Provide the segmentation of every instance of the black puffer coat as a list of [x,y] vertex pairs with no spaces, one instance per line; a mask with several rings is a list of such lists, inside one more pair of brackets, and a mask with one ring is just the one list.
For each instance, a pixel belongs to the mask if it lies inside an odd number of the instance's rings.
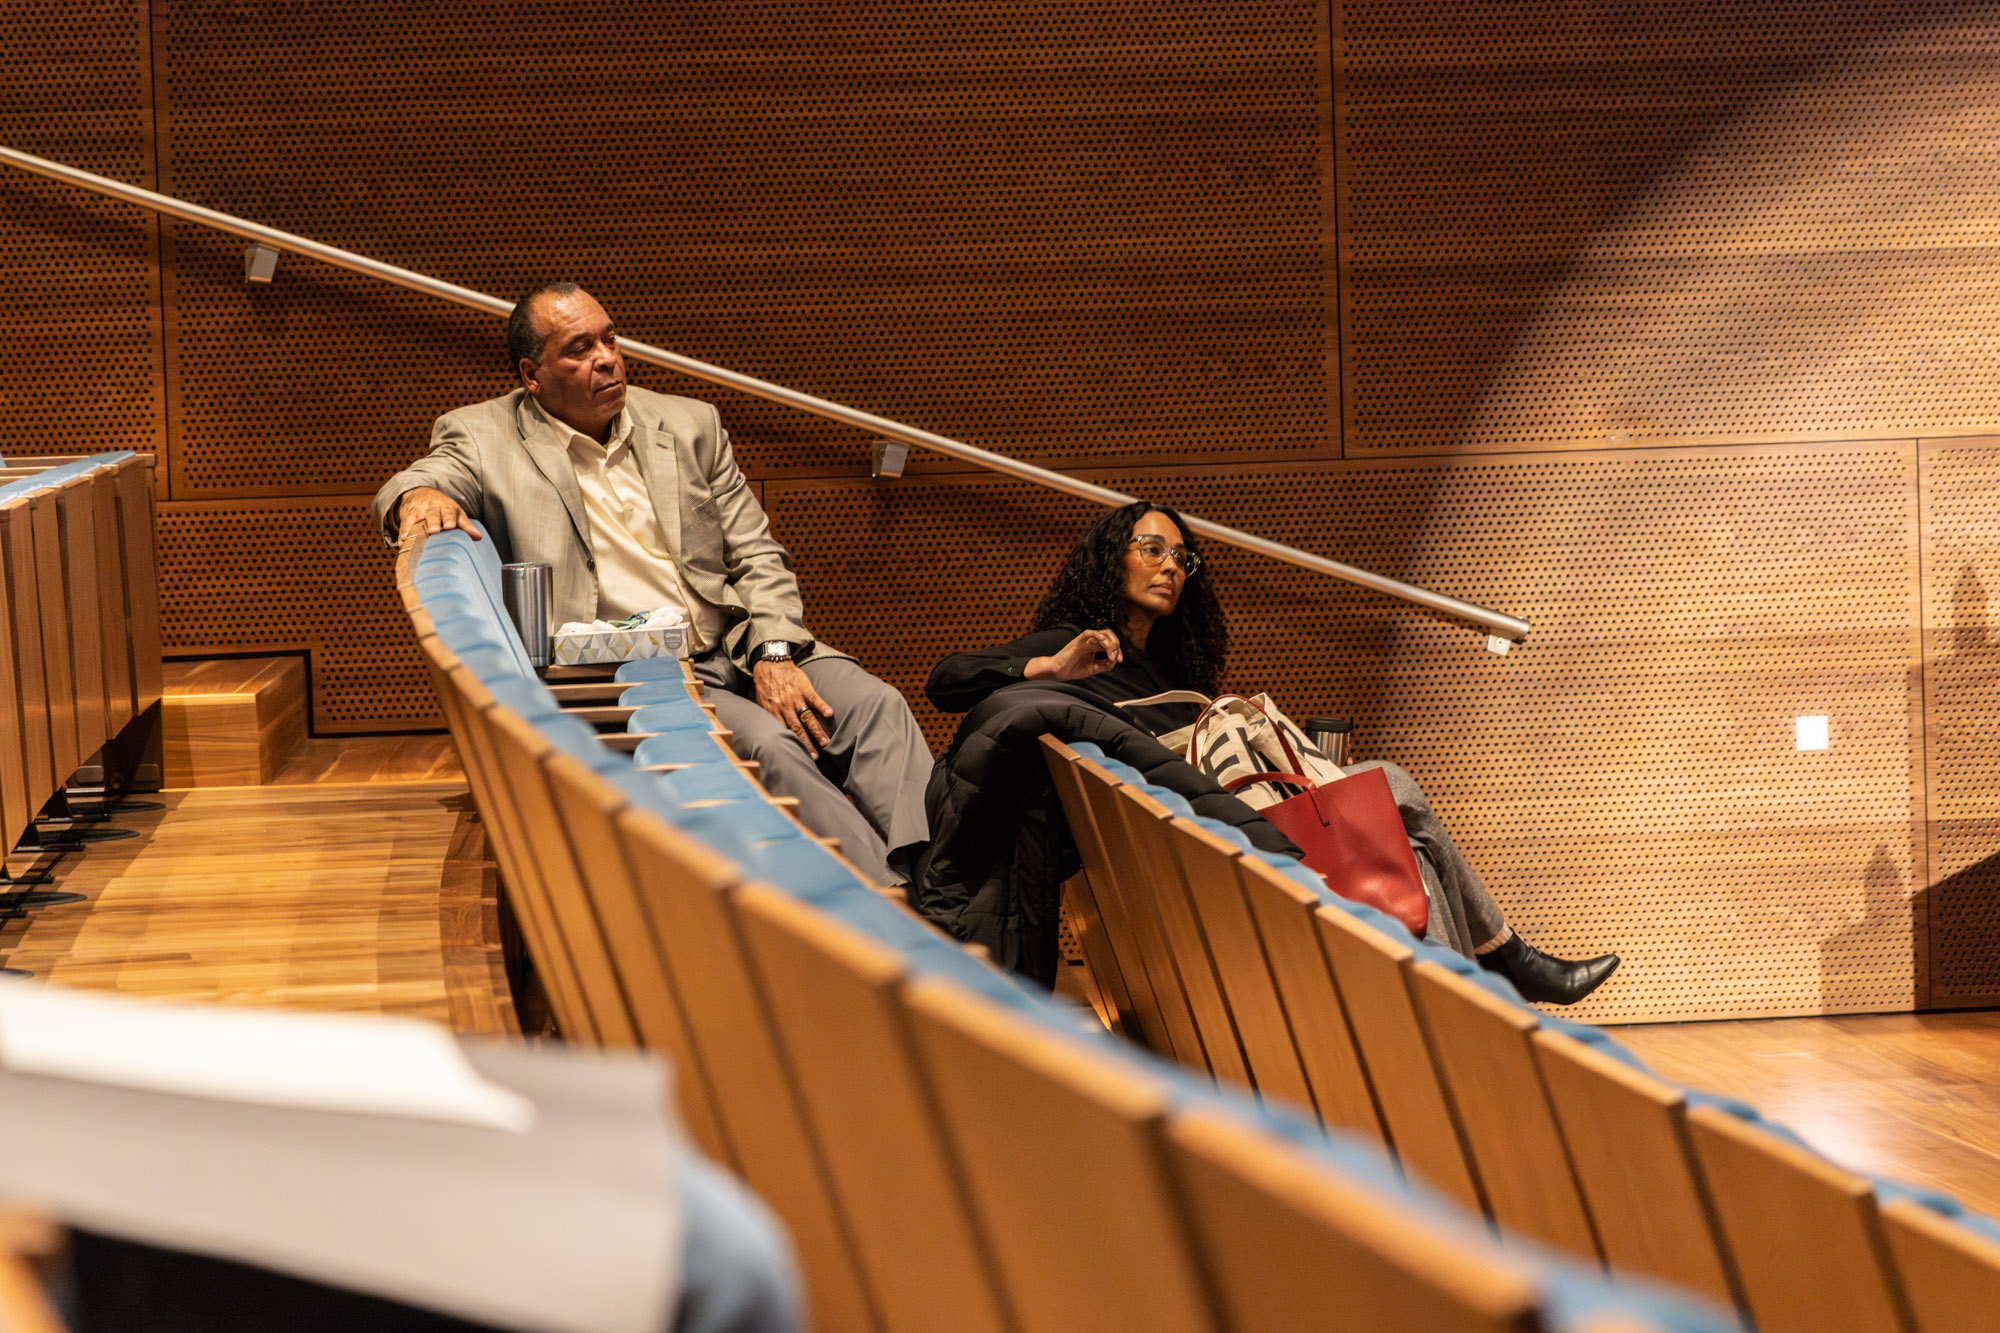
[[929,781],[925,802],[934,840],[913,896],[918,909],[960,939],[989,948],[997,963],[1052,987],[1057,972],[1060,886],[1081,865],[1038,742],[1042,735],[1095,743],[1112,758],[1135,767],[1148,781],[1182,794],[1198,814],[1238,827],[1259,848],[1295,856],[1299,849],[1252,810],[1156,741],[1070,686],[1054,682],[1025,682],[998,690],[968,712]]

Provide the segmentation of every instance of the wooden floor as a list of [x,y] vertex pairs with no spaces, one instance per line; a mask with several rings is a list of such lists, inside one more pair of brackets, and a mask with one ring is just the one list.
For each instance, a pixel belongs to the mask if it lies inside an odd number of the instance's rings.
[[480,870],[478,826],[462,781],[439,781],[438,738],[396,738],[392,741],[311,741],[274,786],[159,792],[162,810],[117,815],[114,824],[139,831],[136,839],[97,844],[57,865],[58,888],[87,895],[87,903],[40,908],[0,930],[0,953],[7,964],[60,984],[141,995],[328,1010],[397,1013],[431,1018],[468,1031],[511,1031],[514,1020],[497,951],[491,885]]
[[271,780],[271,785],[293,785],[322,783],[451,782],[464,786],[464,773],[449,735],[435,734],[306,738]]
[[1981,1211],[2000,1216],[2000,1011],[1939,1014],[1855,1016],[1619,1027],[1614,1031],[1661,1074],[1692,1087],[1749,1101],[1766,1115],[1792,1128],[1829,1157],[1855,1170],[1946,1190]]
[[[65,985],[227,1002],[420,1015],[470,1031],[515,1030],[497,951],[492,883],[479,858],[480,835],[448,738],[310,738],[270,786],[163,793],[164,810],[118,817],[143,837],[94,847],[59,866],[60,887],[87,894],[85,904],[44,908],[0,928],[0,960]],[[1745,1098],[1849,1167],[1946,1189],[1983,1211],[2000,1215],[2000,1012],[1630,1026],[1616,1031],[1662,1074],[1693,1086]]]

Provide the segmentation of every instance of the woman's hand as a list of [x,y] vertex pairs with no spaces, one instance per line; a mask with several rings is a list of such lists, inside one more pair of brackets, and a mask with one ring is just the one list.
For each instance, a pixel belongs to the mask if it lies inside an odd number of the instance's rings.
[[1122,652],[1117,636],[1109,630],[1084,630],[1054,655],[1031,658],[1024,669],[1024,678],[1031,680],[1073,681],[1088,678],[1112,669],[1122,661]]

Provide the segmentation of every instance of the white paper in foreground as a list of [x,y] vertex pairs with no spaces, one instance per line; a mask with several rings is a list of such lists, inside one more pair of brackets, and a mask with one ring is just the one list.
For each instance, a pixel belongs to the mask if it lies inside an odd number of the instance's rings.
[[28,982],[0,985],[0,1065],[10,1071],[141,1090],[269,1106],[409,1117],[522,1134],[534,1127],[535,1107],[525,1097],[481,1078],[445,1029],[405,1018],[281,1013],[159,1002],[134,1003],[129,997],[97,995]]
[[[684,1146],[671,1119],[669,1076],[657,1060],[635,1053],[528,1047],[506,1040],[458,1042],[423,1023],[156,1004],[117,995],[84,995],[23,981],[0,984],[0,1141],[32,1144],[32,1151],[0,1153],[0,1196],[85,1230],[263,1267],[524,1333],[656,1333],[670,1324],[685,1237],[680,1168]],[[447,1061],[426,1038],[445,1042]]]

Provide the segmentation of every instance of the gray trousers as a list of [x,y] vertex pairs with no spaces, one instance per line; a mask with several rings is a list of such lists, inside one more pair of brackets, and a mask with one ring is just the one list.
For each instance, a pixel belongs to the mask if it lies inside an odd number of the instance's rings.
[[1377,768],[1385,773],[1426,886],[1429,903],[1428,939],[1468,957],[1491,951],[1511,934],[1499,906],[1445,828],[1410,773],[1392,763],[1371,761],[1346,767],[1343,771],[1350,774]]
[[819,836],[837,839],[849,861],[878,883],[892,886],[908,884],[907,852],[930,839],[923,794],[934,762],[928,745],[902,694],[845,657],[810,657],[801,665],[813,686],[835,712],[826,726],[830,739],[815,762],[795,735],[755,702],[754,682],[719,650],[689,661],[695,675],[713,688],[707,697],[722,725],[734,733],[737,753],[762,765],[761,782],[772,794],[797,798],[800,819]]

